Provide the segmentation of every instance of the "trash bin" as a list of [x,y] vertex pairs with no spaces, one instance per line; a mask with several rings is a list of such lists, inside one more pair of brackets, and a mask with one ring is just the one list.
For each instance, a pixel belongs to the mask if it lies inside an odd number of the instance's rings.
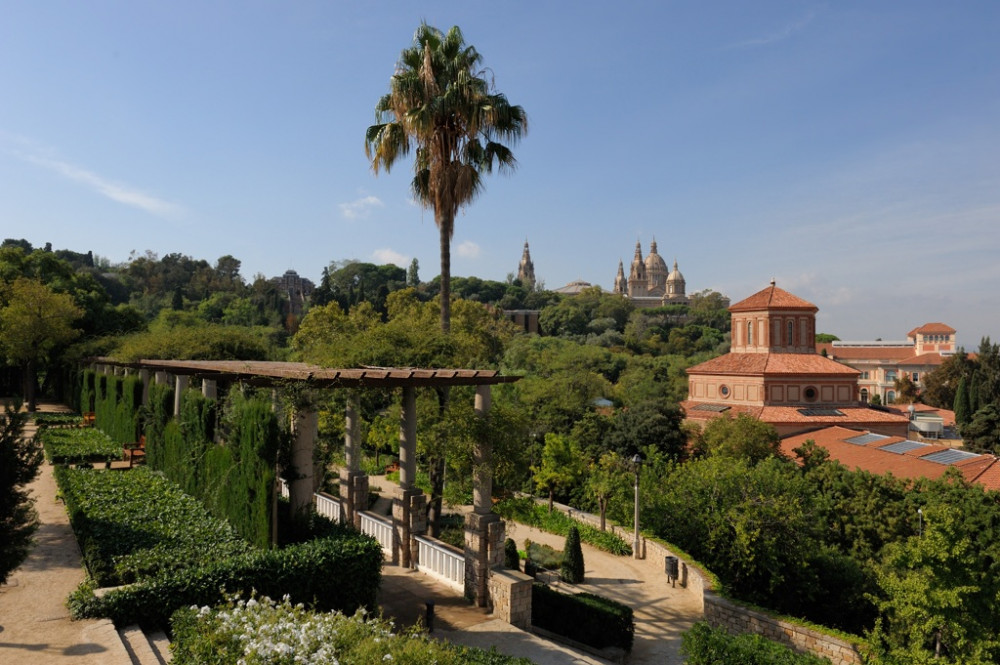
[[672,580],[676,580],[678,577],[679,565],[677,556],[665,556],[665,574]]

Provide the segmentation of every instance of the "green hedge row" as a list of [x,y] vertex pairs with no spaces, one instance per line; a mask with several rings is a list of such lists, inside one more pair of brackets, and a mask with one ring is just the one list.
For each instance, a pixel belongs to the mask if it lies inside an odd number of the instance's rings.
[[256,550],[221,560],[205,560],[198,567],[166,572],[156,577],[142,580],[135,584],[110,591],[101,597],[94,596],[92,587],[83,586],[71,595],[68,604],[73,618],[110,618],[117,626],[137,622],[144,625],[164,626],[177,609],[193,606],[213,606],[222,603],[229,594],[238,593],[248,598],[254,591],[277,599],[289,594],[292,603],[307,603],[323,611],[336,610],[351,613],[360,608],[374,609],[381,576],[382,554],[380,545],[368,536],[345,530],[340,537],[319,539],[277,550]]
[[738,663],[745,665],[829,665],[829,659],[809,654],[799,654],[784,646],[759,635],[747,633],[733,636],[722,629],[713,628],[706,623],[700,622],[682,635],[682,649],[688,665],[716,665],[720,663]]
[[53,428],[47,427],[39,431],[39,438],[43,445],[46,457],[54,465],[81,464],[90,464],[123,459],[123,446],[115,442],[101,430],[94,428]]
[[532,625],[573,640],[597,648],[618,647],[630,652],[634,639],[634,621],[632,608],[612,600],[591,594],[562,594],[542,584],[534,584],[532,596]]
[[210,515],[202,504],[162,476],[142,467],[125,472],[57,468],[55,474],[89,574],[101,586],[114,586],[129,583],[167,571],[181,570],[203,560],[219,560],[250,551],[251,547],[229,524]]
[[142,396],[142,382],[137,376],[121,377],[101,374],[96,376],[95,406],[96,426],[105,432],[115,441],[121,444],[137,441],[139,432],[139,418]]
[[[168,418],[163,427],[147,428],[147,460],[152,468],[160,470],[188,493],[202,500],[212,513],[227,520],[247,540],[260,547],[268,547],[271,537],[271,511],[274,489],[276,458],[282,435],[269,401],[258,397],[245,397],[238,389],[231,392],[226,404],[226,443],[222,445],[214,443],[217,401],[205,398],[197,390],[186,390],[182,396],[180,421]],[[154,412],[151,421],[158,416]]]
[[80,383],[79,390],[79,409],[81,413],[86,413],[93,412],[95,407],[96,383],[96,372],[88,369],[81,372],[78,379]]
[[81,415],[76,413],[36,412],[33,416],[35,424],[40,428],[78,427],[82,425],[83,419]]
[[532,526],[551,533],[567,536],[571,527],[578,527],[581,541],[602,550],[621,556],[628,556],[632,554],[632,547],[620,537],[609,531],[602,531],[588,523],[575,520],[559,511],[549,512],[546,506],[540,504],[529,497],[504,499],[495,505],[494,511],[504,518]]

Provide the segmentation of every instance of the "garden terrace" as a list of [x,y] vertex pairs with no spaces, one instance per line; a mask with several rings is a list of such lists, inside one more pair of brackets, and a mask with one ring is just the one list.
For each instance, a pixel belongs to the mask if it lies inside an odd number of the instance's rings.
[[[342,514],[346,522],[360,529],[362,512],[367,508],[368,478],[360,469],[360,390],[399,390],[401,394],[399,490],[393,498],[391,561],[404,567],[416,566],[417,540],[426,530],[426,496],[416,486],[416,388],[475,387],[475,411],[484,418],[491,407],[491,385],[516,382],[520,377],[501,375],[495,370],[367,367],[338,369],[303,363],[263,361],[216,361],[142,360],[126,363],[110,358],[92,358],[87,363],[100,375],[138,375],[142,385],[142,404],[149,407],[151,383],[173,390],[173,416],[178,418],[192,378],[200,381],[202,396],[215,400],[221,386],[237,384],[268,388],[303,386],[308,388],[349,390],[345,416],[345,443],[346,463],[340,478]],[[480,440],[474,450],[474,510],[466,519],[465,594],[480,606],[489,605],[489,569],[502,560],[503,522],[492,510],[491,444]],[[293,436],[289,496],[293,515],[311,510],[314,495],[313,450],[318,427],[317,413],[311,406],[300,407],[292,420]],[[147,446],[155,445],[147,433]]]

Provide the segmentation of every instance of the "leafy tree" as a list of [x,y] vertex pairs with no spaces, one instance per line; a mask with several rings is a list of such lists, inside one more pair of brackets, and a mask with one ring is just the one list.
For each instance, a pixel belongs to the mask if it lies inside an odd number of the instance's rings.
[[[942,502],[925,508],[923,535],[887,545],[882,563],[878,571],[878,582],[881,592],[875,599],[883,617],[869,636],[878,663],[951,663],[978,664],[995,663],[1000,656],[1000,644],[990,615],[976,611],[982,594],[993,589],[983,589],[977,573],[981,568],[981,553],[971,540],[962,525],[964,518],[958,510]],[[995,596],[988,601],[996,603]]]
[[55,292],[39,280],[24,278],[18,278],[4,290],[2,297],[5,304],[0,310],[0,343],[7,358],[12,362],[21,364],[23,369],[24,389],[28,411],[34,411],[36,407],[37,372],[59,347],[73,340],[80,332],[74,328],[74,323],[83,313],[69,295]]
[[590,464],[586,485],[588,490],[597,501],[599,509],[601,531],[606,530],[606,516],[609,501],[617,494],[621,493],[623,488],[627,488],[629,475],[627,465],[624,459],[616,453],[610,451],[603,454],[597,461]]
[[413,258],[407,271],[406,285],[410,287],[416,287],[420,285],[419,272],[419,261],[415,258]]
[[869,400],[869,404],[873,406],[880,406],[882,403],[881,396],[878,394],[872,394]]
[[506,538],[504,544],[504,568],[512,570],[520,570],[520,559],[516,544],[514,540],[510,538]]
[[38,525],[38,518],[33,506],[34,501],[24,487],[37,476],[43,453],[33,439],[26,439],[21,436],[28,416],[13,405],[7,404],[3,415],[0,419],[0,584],[5,583],[11,572],[17,568],[27,555],[32,541],[31,537]]
[[579,531],[576,526],[571,526],[568,532],[564,547],[563,557],[560,569],[560,578],[564,581],[571,584],[579,584],[584,581],[585,565]]
[[390,91],[376,103],[377,124],[370,126],[366,133],[366,153],[376,174],[383,168],[388,172],[398,159],[415,149],[413,192],[419,202],[433,209],[439,233],[441,264],[440,320],[443,332],[450,330],[450,247],[456,213],[483,189],[481,176],[497,167],[501,172],[513,169],[516,164],[512,151],[500,141],[517,142],[527,129],[527,116],[520,106],[511,105],[503,94],[494,92],[482,69],[482,58],[474,47],[466,45],[457,25],[445,33],[424,23],[416,31],[412,46],[401,53],[396,70],[390,81]]
[[894,386],[896,393],[895,403],[900,404],[909,404],[918,401],[919,397],[919,392],[916,385],[907,373],[902,373],[894,382]]
[[835,341],[839,341],[840,338],[835,335],[827,333],[817,333],[815,336],[815,340],[817,344],[822,343],[831,343]]
[[549,498],[549,513],[553,510],[556,492],[565,492],[578,482],[584,471],[583,457],[576,443],[566,435],[548,432],[545,436],[545,443],[540,464],[533,468],[535,485],[539,490],[547,493]]
[[973,416],[961,429],[964,444],[971,451],[996,455],[1000,453],[1000,406],[992,403],[978,410]]
[[780,446],[780,437],[774,427],[747,414],[740,414],[735,418],[724,416],[711,420],[703,429],[696,441],[696,449],[706,455],[745,459],[752,465],[771,456],[781,457]]
[[631,459],[633,455],[650,447],[656,448],[666,457],[678,460],[682,459],[686,454],[687,437],[682,428],[683,415],[677,404],[663,403],[645,403],[632,408],[617,410],[607,437],[607,447],[626,459]]
[[792,450],[801,461],[804,472],[809,472],[829,460],[830,456],[829,451],[825,448],[818,446],[813,439],[808,439],[799,447]]
[[963,378],[968,379],[974,367],[973,363],[962,349],[959,352],[946,358],[936,369],[923,375],[922,379],[923,389],[921,397],[926,404],[939,408],[953,409],[959,384]]

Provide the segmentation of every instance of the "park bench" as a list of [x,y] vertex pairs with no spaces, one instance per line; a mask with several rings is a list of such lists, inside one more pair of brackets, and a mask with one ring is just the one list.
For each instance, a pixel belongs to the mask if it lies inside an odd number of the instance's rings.
[[144,463],[146,454],[145,447],[145,437],[141,435],[138,442],[124,443],[124,458],[129,464],[129,469],[138,463]]
[[94,427],[96,419],[96,414],[93,412],[87,412],[82,414],[81,427]]

